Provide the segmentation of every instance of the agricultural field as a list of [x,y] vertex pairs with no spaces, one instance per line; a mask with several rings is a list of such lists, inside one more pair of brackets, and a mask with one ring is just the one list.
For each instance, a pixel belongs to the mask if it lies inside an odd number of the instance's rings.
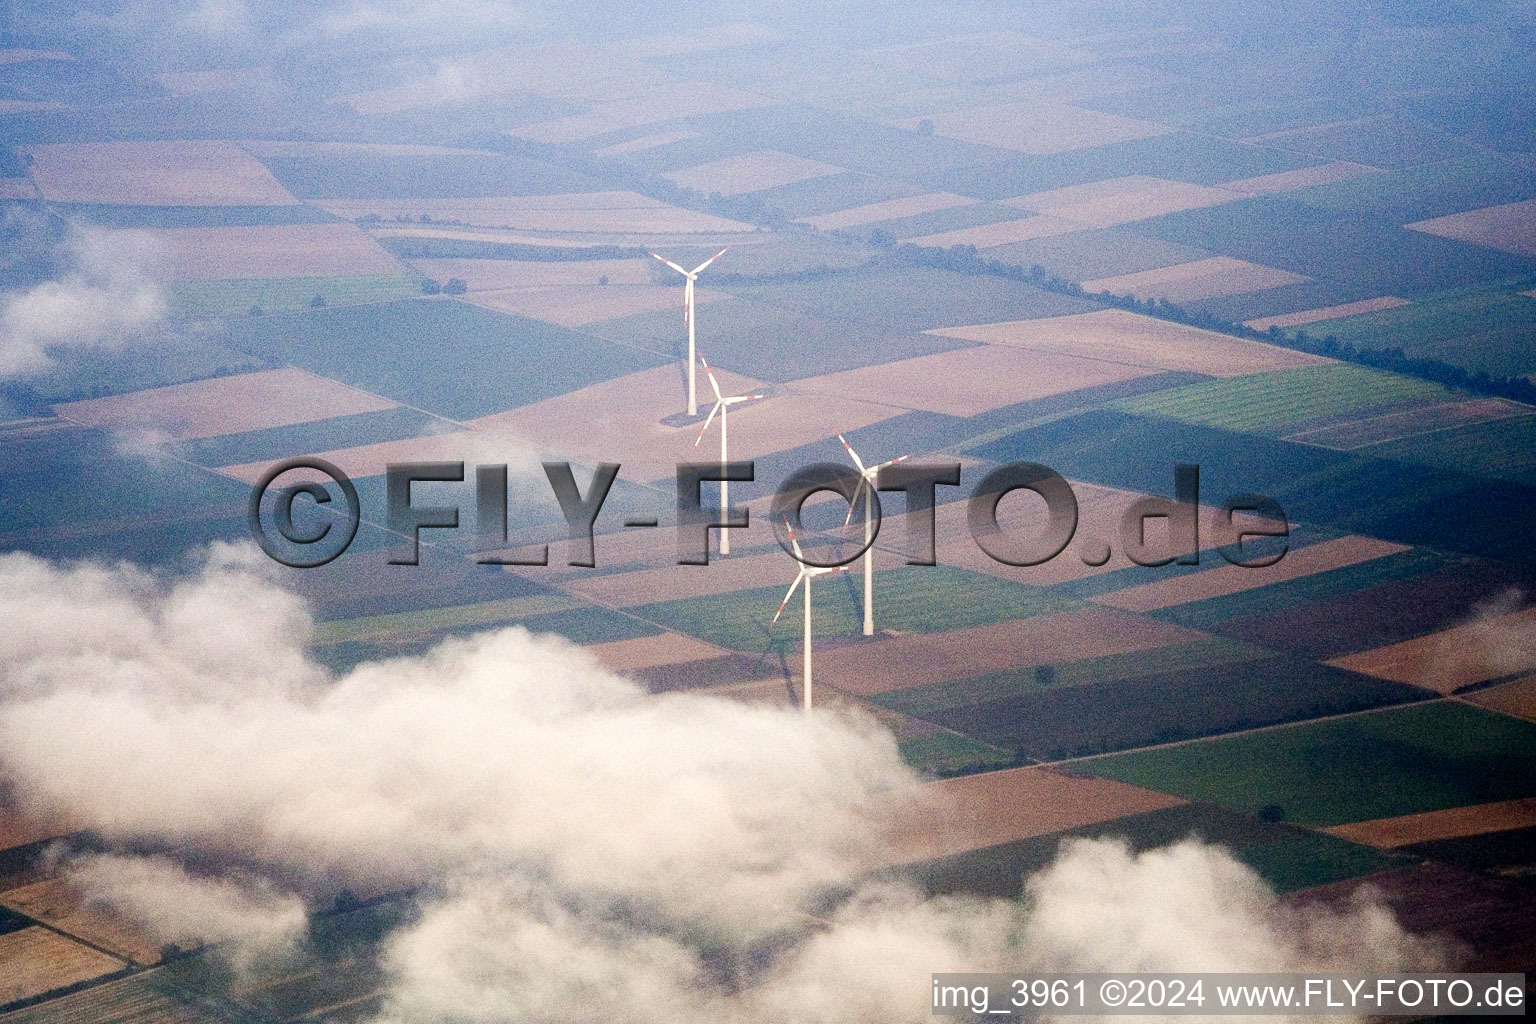
[[[1186,371],[1224,378],[1324,363],[1318,358],[1269,345],[1236,339],[1213,332],[1182,326],[1119,310],[1105,310],[1091,313],[933,330],[933,334],[986,344],[1025,348],[1082,358],[1162,370]],[[1232,386],[1222,383],[1212,387]]]
[[[1039,588],[1022,586],[946,566],[891,569],[875,574],[885,628],[901,632],[936,633],[1055,613],[1070,608],[1073,602],[1052,596]],[[783,585],[749,589],[705,598],[658,602],[630,609],[641,617],[723,648],[755,653],[796,646],[801,623],[798,616],[785,616],[776,624],[769,624],[794,574],[786,571]],[[860,613],[853,581],[824,577],[813,586],[813,629],[815,636],[828,638],[859,632]]]
[[1271,804],[1283,807],[1287,820],[1314,826],[1330,826],[1531,796],[1536,772],[1536,749],[1531,745],[1535,725],[1452,702],[1436,701],[1135,752],[1077,761],[1073,767],[1103,777],[1249,812]]
[[543,232],[590,234],[678,234],[752,231],[750,224],[672,206],[626,190],[569,194],[504,195],[466,198],[374,197],[359,199],[318,199],[315,205],[333,215],[377,228],[380,222],[479,226]]
[[844,394],[909,409],[966,417],[1027,401],[1150,375],[1154,369],[1078,358],[1069,355],[1010,346],[984,344],[790,382],[789,387],[820,394]]
[[[1128,412],[1168,417],[1183,422],[1238,431],[1286,433],[1293,425],[1325,422],[1363,410],[1377,411],[1411,403],[1447,402],[1462,397],[1448,388],[1417,379],[1344,363],[1328,362],[1192,384],[1124,401],[1118,406]],[[1306,434],[1295,439],[1311,441]]]
[[263,163],[281,185],[301,200],[407,200],[425,197],[441,199],[562,194],[602,190],[600,183],[584,175],[532,159],[489,153],[436,153],[429,155],[397,155],[388,153],[310,152],[300,155],[263,157]]
[[148,245],[152,247],[159,272],[171,280],[251,279],[388,276],[402,273],[405,268],[363,231],[351,224],[306,224],[274,227],[197,227],[141,231]]
[[1218,256],[1128,275],[1082,282],[1083,289],[1090,294],[1105,292],[1118,295],[1129,295],[1139,299],[1157,299],[1181,303],[1251,292],[1305,282],[1307,277],[1278,269],[1227,257]]
[[1406,858],[1284,823],[1268,823],[1206,803],[1183,804],[979,849],[911,865],[907,871],[926,891],[938,894],[964,894],[1003,899],[1018,897],[1023,879],[1048,865],[1057,855],[1062,843],[1075,839],[1115,838],[1137,851],[1153,849],[1193,837],[1225,846],[1279,892],[1286,893],[1372,874],[1408,863]]
[[53,144],[20,148],[28,162],[29,174],[46,200],[59,202],[183,206],[293,205],[297,200],[260,164],[230,142],[204,141]]
[[411,273],[391,273],[382,275],[189,280],[175,282],[167,287],[167,307],[173,317],[192,320],[245,315],[293,312],[319,307],[350,306],[392,302],[422,294],[421,278]]
[[[255,819],[201,836],[190,802],[162,814],[153,793],[100,808],[42,801],[19,767],[0,764],[0,1024],[368,1024],[380,1017],[546,1016],[542,991],[479,972],[467,1010],[452,972],[500,961],[475,926],[527,952],[538,931],[598,938],[570,975],[585,992],[634,941],[664,940],[666,968],[729,1011],[811,941],[851,941],[848,895],[890,878],[926,894],[1014,899],[1076,839],[1114,839],[1136,853],[1192,838],[1223,848],[1309,920],[1371,887],[1408,930],[1454,937],[1475,967],[1536,971],[1536,555],[1529,536],[1536,499],[1536,198],[1529,34],[1511,5],[1379,4],[1370,12],[1181,4],[789,10],[768,25],[723,9],[663,25],[642,8],[513,23],[321,6],[241,17],[199,8],[178,21],[0,3],[0,553],[145,571],[111,598],[151,602],[216,549],[301,599],[286,622],[320,689],[365,705],[420,668],[447,687],[458,667],[438,646],[516,627],[561,639],[574,688],[486,714],[549,713],[549,773],[516,778],[521,805],[584,799],[560,772],[658,788],[635,822],[555,818],[544,833],[475,798],[507,783],[498,758],[478,758],[462,792],[413,785],[474,749],[472,730],[414,728],[378,779],[368,755],[391,731],[365,730],[342,775],[379,791],[366,828],[306,833],[327,759],[248,798],[294,835],[274,843]],[[915,508],[889,490],[873,550],[874,631],[863,635],[860,561],[786,597],[797,566],[774,536],[773,492],[793,470],[849,460],[839,436],[873,462],[960,463],[963,483],[935,489],[935,566],[908,565]],[[686,834],[676,808],[728,806],[747,834],[677,892],[756,892],[772,917],[786,831],[758,827],[817,788],[830,764],[834,797],[806,821],[815,879],[764,929],[649,882],[690,869],[656,843],[619,843],[626,827]],[[356,481],[361,526],[346,554],[312,570],[271,563],[251,544],[250,486],[281,459],[326,458]],[[677,465],[722,460],[725,427],[701,372],[699,416],[688,415],[683,279],[651,256],[698,267],[696,341],[731,406],[728,455],[755,467],[728,495],[751,520],[707,566],[679,566]],[[968,499],[990,471],[1020,461],[1050,467],[1072,486],[1077,528],[1058,556],[1034,567],[996,561],[974,539]],[[81,716],[113,685],[94,665],[164,675],[145,638],[197,628],[226,596],[205,587],[69,662],[67,695]],[[200,938],[205,882],[240,915],[300,892],[309,918],[302,942],[262,954]],[[419,484],[414,506],[458,505],[458,528],[424,527],[416,567],[391,564],[411,532],[388,521],[387,468],[424,460],[466,464],[467,480]],[[151,905],[137,889],[117,904],[72,879],[71,858],[102,852],[177,862],[192,875]],[[569,527],[539,462],[568,460],[583,493],[599,463],[622,465],[595,525],[596,568],[570,564]],[[1258,493],[1276,502],[1288,533],[1241,542],[1276,563],[1245,568],[1223,557],[1224,501]],[[1151,566],[1133,563],[1136,520],[1188,464],[1200,469],[1194,540],[1154,513],[1140,521]],[[860,511],[828,490],[805,502],[801,543],[849,554]],[[509,463],[505,532],[481,539],[474,466]],[[1046,523],[1038,495],[1015,493],[996,512],[1000,531],[1021,541]],[[678,730],[676,743],[648,753],[649,732],[580,729],[598,711]],[[816,707],[803,717],[802,596],[809,593]],[[514,660],[471,682],[519,686],[538,655],[509,642]],[[694,721],[746,731],[716,756],[688,744]],[[756,751],[789,752],[804,775],[753,776]],[[0,695],[0,724],[23,729],[36,710]],[[599,1017],[648,1015],[612,985]],[[439,904],[494,882],[456,921]],[[23,620],[10,661],[48,639]],[[153,290],[164,301],[142,318],[126,298]],[[91,726],[106,738],[131,717],[118,708]],[[322,867],[289,858],[294,841],[321,851]],[[968,905],[914,904],[925,920]]]
[[[255,318],[231,324],[231,341],[244,350],[288,361],[305,369],[396,401],[456,419],[487,415],[657,364],[658,360],[642,353],[521,317],[498,314],[460,302],[419,300]],[[427,346],[440,373],[423,375],[423,345]],[[332,341],[320,350],[308,340],[319,335]],[[516,376],[506,372],[509,364],[523,367]]]

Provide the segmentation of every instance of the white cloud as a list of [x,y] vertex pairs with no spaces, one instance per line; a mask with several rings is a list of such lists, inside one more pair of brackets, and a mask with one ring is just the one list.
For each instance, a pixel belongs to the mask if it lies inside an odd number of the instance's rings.
[[166,314],[165,297],[149,273],[151,259],[141,236],[131,233],[79,228],[70,238],[64,253],[70,268],[58,278],[0,298],[0,378],[29,374],[47,369],[57,359],[77,350],[119,347],[154,327]]
[[1292,912],[1225,850],[1191,842],[1134,856],[1116,842],[1078,843],[1028,885],[1024,902],[926,898],[901,883],[870,883],[870,870],[889,858],[881,811],[920,795],[890,736],[868,720],[746,705],[697,695],[649,696],[566,641],[511,628],[444,643],[423,656],[371,663],[333,680],[303,656],[308,621],[301,603],[272,584],[247,550],[221,546],[198,575],[170,582],[134,569],[53,565],[23,554],[1,556],[0,781],[31,811],[60,814],[116,843],[148,843],[196,856],[200,874],[120,855],[76,866],[95,896],[166,934],[264,944],[295,929],[295,896],[324,901],[342,887],[372,893],[415,886],[420,914],[387,938],[385,1021],[741,1020],[753,1024],[927,1020],[927,975],[939,970],[1098,969],[1268,970],[1294,966],[1395,970],[1429,965],[1435,949],[1403,934],[1386,910],[1368,902],[1345,912]]

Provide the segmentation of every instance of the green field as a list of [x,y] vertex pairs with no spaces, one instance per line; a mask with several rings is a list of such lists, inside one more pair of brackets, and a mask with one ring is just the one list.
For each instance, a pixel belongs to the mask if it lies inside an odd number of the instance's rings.
[[1269,196],[1165,215],[1138,222],[1138,232],[1312,277],[1343,282],[1368,295],[1392,295],[1409,298],[1446,289],[1497,281],[1531,271],[1531,260],[1483,247],[1413,231],[1376,215],[1349,210],[1326,210],[1281,196]]
[[1536,487],[1536,416],[1524,415],[1486,423],[1437,431],[1375,445],[1360,450],[1362,454],[1466,472],[1498,479],[1510,480]]
[[1077,282],[1141,272],[1206,258],[1210,253],[1197,247],[1168,242],[1139,234],[1129,228],[1111,227],[1078,231],[990,248],[986,252],[987,258],[1028,270],[1037,264],[1049,273]]
[[[882,570],[874,575],[878,627],[908,633],[932,633],[1068,611],[1078,604],[1041,588],[1016,584],[956,567],[939,565]],[[785,584],[710,596],[653,603],[631,609],[636,615],[728,649],[756,652],[798,645],[802,623],[800,591],[775,626],[769,624],[794,576],[792,559],[785,555]],[[815,642],[861,632],[861,581],[834,575],[818,577],[813,586],[813,626]]]
[[533,159],[490,153],[471,153],[419,156],[403,156],[355,152],[347,153],[315,153],[298,157],[266,158],[262,162],[287,189],[301,199],[371,199],[449,198],[567,193],[602,190],[603,184],[582,174]]
[[[969,342],[922,334],[915,331],[895,332],[875,324],[842,316],[821,316],[740,296],[698,306],[699,346],[712,363],[761,380],[781,382],[969,346]],[[660,356],[685,358],[686,338],[676,310],[668,309],[605,321],[582,328],[583,333],[646,349]],[[857,285],[863,277],[842,275],[819,287],[834,290]],[[762,289],[750,286],[728,286],[730,291],[753,296]]]
[[1334,335],[1340,342],[1375,348],[1402,347],[1409,356],[1438,358],[1469,370],[1497,375],[1520,375],[1536,372],[1536,355],[1530,342],[1536,330],[1536,299],[1518,293],[1536,284],[1536,276],[1526,276],[1485,287],[1451,289],[1418,299],[1410,304],[1300,328],[1313,336]]
[[[927,268],[875,269],[840,279],[834,289],[818,281],[728,287],[729,291],[741,297],[821,317],[833,317],[870,324],[887,331],[918,332],[959,325],[1061,316],[1101,309],[1102,303],[1044,291],[1027,284],[992,276],[974,276]],[[701,328],[708,314],[708,307],[701,307],[699,318]]]
[[1093,774],[1250,812],[1268,805],[1280,805],[1290,820],[1314,826],[1328,826],[1536,795],[1536,725],[1446,700],[1423,704],[1082,761],[1076,767]]
[[1002,679],[989,680],[997,696],[992,700],[954,701],[948,709],[929,712],[920,717],[998,748],[1016,751],[1021,759],[1051,760],[1127,749],[1423,699],[1424,693],[1416,688],[1357,675],[1315,663],[1279,656],[1220,659],[1179,651],[1184,657],[1165,655],[1162,661],[1178,667],[1160,669],[1152,658],[1145,669],[1108,682],[1081,681],[1076,685],[1047,685],[1029,673],[1018,673],[1016,690],[1009,694]]
[[1013,759],[1010,753],[951,732],[938,731],[928,736],[904,741],[899,744],[901,756],[913,768],[926,776],[943,778],[982,772],[1012,766]]
[[756,192],[752,195],[770,209],[777,210],[790,220],[838,211],[914,194],[919,190],[902,182],[857,172],[847,172],[796,182]]
[[220,467],[269,460],[417,437],[443,428],[444,420],[402,406],[379,411],[331,418],[311,422],[181,442],[172,447],[176,455],[201,466]]
[[396,634],[413,634],[512,623],[528,618],[585,607],[584,601],[560,594],[546,594],[459,605],[445,606],[344,620],[333,620],[317,624],[311,638],[312,645],[323,645],[369,639]]
[[1464,396],[1446,387],[1423,380],[1345,363],[1330,363],[1201,382],[1116,403],[1115,407],[1133,413],[1163,416],[1188,423],[1239,431],[1252,431],[1278,435],[1290,432],[1290,424],[1411,401],[1447,401]]
[[875,704],[913,717],[932,720],[936,716],[1058,689],[1114,682],[1162,672],[1183,671],[1193,672],[1270,657],[1272,653],[1262,648],[1222,638],[1210,637],[1119,655],[1072,661],[1068,651],[1061,660],[1049,666],[1014,669],[960,680],[932,683],[890,691],[870,698]]
[[1289,192],[1288,197],[1307,204],[1329,209],[1374,213],[1401,224],[1527,199],[1536,196],[1536,171],[1500,155],[1479,153],[1467,157],[1402,169],[1381,174],[1369,174]]
[[496,313],[465,303],[440,299],[418,299],[265,317],[239,318],[228,322],[230,344],[450,418],[467,419],[517,407],[660,364],[661,358],[527,318]]
[[996,200],[1062,187],[1137,174],[1207,185],[1295,169],[1320,162],[1315,158],[1259,145],[1245,145],[1207,135],[1179,132],[1044,156],[1004,153],[959,167],[925,174],[916,167],[908,178],[929,188]]
[[1018,898],[1024,877],[1047,867],[1056,857],[1064,839],[1122,839],[1137,853],[1191,838],[1223,846],[1260,875],[1280,893],[1357,877],[1413,861],[1291,825],[1264,822],[1211,805],[1197,803],[1119,818],[1115,820],[985,848],[922,863],[901,869],[931,894],[965,894],[1003,899]]
[[1034,215],[1018,208],[992,203],[977,203],[969,205],[957,206],[915,215],[865,224],[846,229],[850,233],[868,239],[877,231],[898,239],[905,239],[1007,221],[1024,219]]
[[169,286],[168,305],[172,317],[193,318],[235,316],[257,310],[266,313],[298,311],[310,308],[318,296],[326,306],[345,306],[394,301],[421,294],[423,278],[415,274],[395,274],[328,277],[192,280],[176,282]]

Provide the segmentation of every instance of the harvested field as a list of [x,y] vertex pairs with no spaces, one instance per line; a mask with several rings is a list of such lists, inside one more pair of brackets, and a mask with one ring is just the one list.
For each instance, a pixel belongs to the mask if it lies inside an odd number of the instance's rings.
[[23,200],[39,198],[40,193],[30,180],[26,178],[0,178],[0,200]]
[[706,193],[734,195],[760,191],[800,181],[845,172],[844,168],[774,150],[763,150],[666,173],[662,176],[683,187]]
[[1095,597],[1095,602],[1135,612],[1145,612],[1193,601],[1214,598],[1338,568],[1409,550],[1406,546],[1361,536],[1347,536],[1291,550],[1278,562],[1262,568],[1249,568],[1226,564],[1207,570],[1113,592]]
[[124,962],[40,927],[32,926],[0,936],[0,1005],[36,996],[125,969]]
[[1527,256],[1536,256],[1536,200],[1527,200],[1406,224],[1410,229]]
[[[535,141],[556,144],[575,142],[616,131],[685,118],[770,106],[775,101],[759,95],[726,87],[713,82],[656,82],[654,70],[645,68],[615,94],[625,98],[600,102],[587,111],[554,120],[516,128],[511,134]],[[584,74],[594,60],[590,58],[581,64]],[[644,88],[635,88],[636,82],[645,82]]]
[[1417,436],[1421,434],[1536,414],[1533,408],[1502,399],[1474,399],[1465,401],[1437,403],[1330,425],[1290,435],[1285,439],[1340,450],[1351,450]]
[[1029,400],[1148,375],[1151,369],[1051,352],[999,345],[979,345],[795,381],[788,387],[829,395],[853,395],[872,402],[957,416],[969,416]]
[[1511,682],[1465,694],[1462,699],[1482,707],[1536,722],[1536,674]]
[[612,671],[624,673],[680,664],[687,662],[714,659],[727,656],[729,652],[689,637],[673,633],[662,633],[656,635],[594,645],[587,650]]
[[601,157],[614,157],[658,147],[703,136],[701,132],[689,130],[675,130],[640,137],[593,150],[593,155]]
[[[681,290],[671,285],[601,285],[593,284],[543,288],[519,288],[479,291],[464,301],[495,311],[523,316],[567,327],[577,327],[626,316],[681,307]],[[701,288],[695,290],[695,306],[705,305],[727,296]]]
[[231,142],[212,140],[156,142],[67,143],[18,147],[20,153],[31,156],[30,174],[47,200],[58,202],[173,206],[290,205],[298,203],[264,166]]
[[621,259],[554,261],[443,258],[409,260],[410,265],[427,277],[440,282],[456,279],[464,280],[470,292],[518,288],[543,288],[579,285],[597,286],[604,277],[609,285],[644,285],[653,283],[650,259]]
[[[969,533],[963,501],[940,505],[936,514],[936,553],[939,564],[952,565],[1019,583],[1049,587],[1136,567],[1115,542],[1110,544],[1111,556],[1103,565],[1090,566],[1081,557],[1093,551],[1096,541],[1118,537],[1119,525],[1127,508],[1143,494],[1069,479],[1079,508],[1078,528],[1067,550],[1043,565],[1016,568],[997,561],[981,550]],[[1005,532],[1026,535],[1039,532],[1044,526],[1043,505],[1037,500],[1019,496],[1006,499],[999,506],[999,523]],[[1221,510],[1202,505],[1200,523],[1201,536],[1212,537]],[[894,522],[883,527],[878,545],[896,545],[891,539],[905,536]],[[1160,519],[1148,522],[1148,543],[1157,544]],[[979,474],[975,469],[966,468],[962,476],[964,486],[972,486]],[[1162,574],[1162,568],[1142,571]]]
[[[659,601],[685,600],[731,593],[751,588],[770,587],[793,579],[793,561],[776,547],[771,553],[761,554],[740,553],[715,561],[714,556],[708,569],[672,565],[651,569],[589,577],[579,577],[564,584],[568,591],[607,605],[621,607],[632,607]],[[733,542],[739,550],[746,548],[747,540],[742,534],[753,532],[738,530],[733,532]]]
[[[1061,153],[1171,133],[1173,128],[1060,103],[1027,101],[939,114],[927,119],[933,122],[935,133],[945,137],[1037,155]],[[899,127],[916,131],[923,117],[897,122]]]
[[0,893],[0,904],[93,945],[110,951],[120,957],[142,965],[159,963],[162,945],[110,912],[91,908],[62,878],[51,878]]
[[1082,282],[1083,291],[1090,294],[1105,291],[1119,295],[1130,295],[1143,300],[1160,298],[1179,303],[1255,291],[1308,281],[1307,277],[1287,271],[1224,256],[1217,256],[1188,263],[1137,273]]
[[1409,300],[1391,296],[1375,298],[1276,316],[1266,317],[1246,321],[1244,325],[1254,330],[1267,331],[1272,327],[1285,328],[1293,327],[1387,309],[1408,304]]
[[[680,412],[686,397],[682,375],[676,367],[666,366],[607,382],[474,422],[479,427],[521,435],[542,449],[584,462],[620,461],[630,479],[655,480],[672,478],[678,462],[718,456],[718,436],[713,431],[697,448],[698,427],[661,427],[660,420]],[[815,442],[898,415],[897,409],[856,398],[780,394],[738,407],[730,413],[730,447],[732,459],[754,459]],[[761,388],[756,380],[716,370],[723,391],[738,394]],[[700,373],[698,383],[702,392],[708,394],[708,383]]]
[[376,216],[387,222],[374,227],[388,227],[393,222],[427,219],[436,223],[533,231],[572,233],[618,233],[653,234],[755,231],[752,225],[674,206],[632,192],[610,191],[526,196],[496,196],[480,198],[320,199],[314,204],[339,217],[352,220]]
[[1162,179],[1141,175],[1129,175],[1045,190],[1002,200],[1003,204],[1039,213],[1048,213],[1062,207],[1079,206],[1099,201],[1143,193],[1163,185],[1176,184]]
[[913,216],[926,213],[977,204],[977,199],[952,193],[933,192],[887,200],[821,215],[799,218],[803,222],[821,230],[836,230]]
[[23,816],[0,806],[0,851],[6,850],[65,835],[73,830],[57,822],[50,822]]
[[1108,780],[1070,776],[1044,768],[1024,767],[929,783],[915,806],[902,808],[891,821],[892,863],[904,863],[935,858],[1184,804],[1185,800]]
[[299,369],[285,368],[209,379],[106,398],[55,405],[56,415],[93,427],[110,430],[167,434],[178,439],[205,438],[394,408],[396,403]]
[[1393,848],[1415,844],[1536,826],[1536,799],[1518,799],[1341,825],[1326,829],[1329,833],[1347,840],[1379,848]]
[[1469,685],[1536,667],[1536,606],[1524,610],[1481,620],[1402,642],[1334,659],[1329,664],[1385,679],[1413,684],[1446,694]]
[[1319,185],[1323,185],[1365,174],[1380,173],[1380,169],[1366,165],[1339,161],[1222,183],[1220,187],[1226,190],[1251,195],[1260,195]]
[[1085,225],[1049,216],[1035,215],[902,239],[918,245],[943,248],[959,245],[970,245],[983,249],[1065,234],[1082,229]]
[[7,1014],[1,1019],[7,1024],[56,1024],[65,1020],[73,1024],[121,1024],[130,1020],[147,1024],[217,1024],[221,1019],[206,1011],[176,1000],[154,987],[155,977],[142,975],[88,987],[84,990]]
[[1005,200],[1007,204],[1093,227],[1107,227],[1175,212],[1234,201],[1243,197],[1239,194],[1219,188],[1141,176],[1130,176],[1083,185],[1067,187]]
[[985,673],[1139,651],[1200,638],[1203,634],[1174,625],[1109,609],[1085,608],[1052,615],[970,627],[937,634],[889,637],[876,641],[816,651],[816,677],[849,693],[867,696],[925,684],[973,677]]
[[275,226],[203,227],[136,231],[150,239],[159,272],[169,280],[270,279],[309,277],[387,275],[402,273],[404,267],[365,232],[351,224],[324,223]]
[[1323,358],[1119,310],[1104,310],[1062,317],[938,329],[928,333],[989,344],[1021,347],[1084,358],[1166,370],[1184,370],[1223,378],[1292,367],[1326,363]]

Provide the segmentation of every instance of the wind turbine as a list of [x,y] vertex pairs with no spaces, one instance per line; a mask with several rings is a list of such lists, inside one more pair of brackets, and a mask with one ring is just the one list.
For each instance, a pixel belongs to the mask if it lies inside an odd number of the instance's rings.
[[[717,381],[701,354],[698,361],[703,365],[716,400],[712,409],[705,421],[695,442],[695,448],[702,441],[717,412],[721,420],[720,448],[722,470],[728,461],[728,409],[731,405],[764,398],[763,394],[723,397]],[[729,506],[728,483],[722,475],[720,482],[720,508],[723,519]],[[729,529],[721,529],[720,534],[720,555],[729,555]]]
[[812,704],[812,667],[811,580],[816,576],[845,570],[845,566],[822,567],[809,565],[804,562],[799,543],[787,519],[785,526],[789,531],[793,552],[799,566],[799,572],[773,618],[772,623],[777,622],[797,588],[804,582],[803,687],[803,707],[806,712],[810,711]]
[[872,589],[873,578],[872,557],[873,528],[872,513],[873,497],[877,476],[880,470],[908,459],[911,455],[905,455],[867,468],[860,457],[839,432],[838,438],[860,472],[861,478],[850,501],[845,528],[851,520],[855,505],[861,493],[867,492],[865,499],[865,520],[863,566],[863,635],[872,636],[874,632]]
[[697,412],[695,363],[695,318],[694,287],[697,275],[727,251],[728,246],[691,271],[653,252],[649,254],[684,276],[686,280],[684,299],[685,322],[688,332],[688,415],[696,418]]

